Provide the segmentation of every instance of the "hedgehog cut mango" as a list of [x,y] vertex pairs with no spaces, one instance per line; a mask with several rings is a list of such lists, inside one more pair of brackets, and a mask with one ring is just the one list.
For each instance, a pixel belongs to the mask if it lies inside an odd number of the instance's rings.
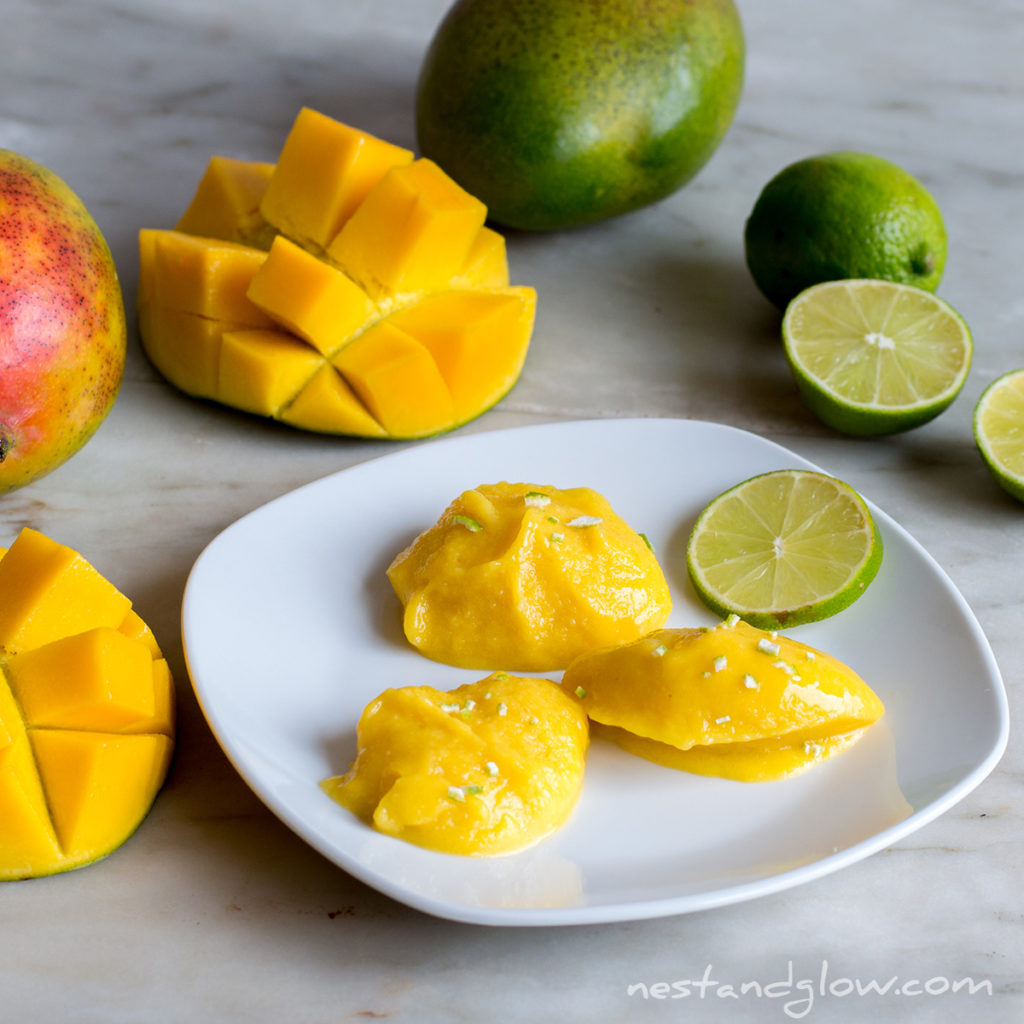
[[536,294],[532,288],[510,286],[504,237],[486,226],[486,206],[459,186],[433,162],[304,107],[296,119],[275,165],[213,157],[176,229],[140,231],[139,332],[147,355],[168,381],[186,393],[315,432],[408,440],[444,432],[471,420],[498,402],[516,384],[524,364],[535,320]]
[[0,880],[15,880],[63,872],[96,861],[120,846],[142,822],[165,779],[174,747],[174,681],[150,629],[132,609],[130,601],[74,551],[26,527],[6,552],[0,547]]

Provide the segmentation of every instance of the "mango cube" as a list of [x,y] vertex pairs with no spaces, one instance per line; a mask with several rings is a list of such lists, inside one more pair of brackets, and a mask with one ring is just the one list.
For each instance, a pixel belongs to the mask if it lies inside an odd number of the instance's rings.
[[323,251],[370,191],[390,168],[411,162],[413,153],[304,107],[296,118],[282,149],[260,206],[262,216],[284,234],[315,251]]
[[315,350],[297,338],[284,332],[268,330],[242,330],[223,334],[220,367],[220,397],[229,405],[255,414],[273,415],[302,388],[323,364],[324,360]]
[[396,312],[389,322],[412,336],[424,346],[433,358],[451,394],[456,421],[462,422],[477,410],[494,404],[511,388],[521,371],[533,325],[536,299],[533,288],[511,288],[498,291],[470,290],[440,292],[426,297],[419,303]]
[[409,165],[394,168],[386,174],[347,221],[328,249],[327,257],[356,279],[376,299],[443,288],[463,267],[486,218],[486,206],[461,188],[431,160],[421,159]]
[[186,393],[199,398],[216,398],[219,393],[219,372],[222,337],[225,331],[247,329],[245,324],[212,319],[183,311],[146,306],[139,309],[139,325],[145,351],[167,380]]
[[382,438],[387,436],[385,430],[372,416],[335,367],[329,363],[322,366],[291,403],[280,411],[281,420],[295,427],[312,431],[334,433],[340,432],[357,436]]
[[173,746],[175,705],[173,679],[151,631],[122,595],[77,553],[26,527],[0,561],[0,880],[46,875],[79,867],[111,852],[130,835],[144,817],[166,775]]
[[152,674],[152,657],[144,644],[108,627],[99,627],[8,657],[5,668],[5,674],[29,727],[46,727],[68,729],[99,728],[114,732],[142,716],[153,716],[155,709],[155,693],[152,686],[140,686],[138,681]]
[[176,231],[197,236],[228,240],[259,248],[268,248],[273,236],[273,230],[260,213],[259,207],[274,169],[274,163],[242,161],[221,156],[213,156],[199,182],[192,201],[176,225]]
[[392,437],[421,436],[423,423],[431,423],[438,431],[454,425],[454,410],[450,393],[432,356],[420,342],[385,319],[367,330],[338,353],[333,362],[376,419]]
[[306,341],[325,356],[331,355],[349,340],[353,334],[379,315],[368,295],[344,273],[324,262],[280,235],[274,242],[266,260],[253,279],[248,291],[248,298],[277,323]]
[[116,627],[123,621],[131,602],[105,579],[77,553],[26,527],[0,562],[0,648],[10,654],[37,647],[98,625]]
[[[112,835],[123,841],[132,833],[148,809],[156,789],[166,773],[172,749],[172,739],[163,735],[113,735],[95,732],[63,730],[37,730],[30,736],[43,787],[47,793],[56,833],[61,846],[69,858],[92,860],[110,851]],[[105,795],[103,799],[96,799],[97,792]]]
[[60,862],[62,855],[50,817],[28,737],[24,734],[10,744],[0,748],[0,879],[32,876],[36,865]]
[[505,238],[497,232],[485,226],[478,232],[470,248],[464,263],[452,282],[452,287],[464,289],[473,288],[501,288],[509,286],[509,273]]
[[249,300],[246,293],[255,274],[267,256],[266,252],[236,243],[192,236],[172,231],[160,231],[149,234],[145,247],[140,246],[140,259],[152,258],[152,266],[140,271],[140,281],[148,281],[145,291],[147,299],[162,308],[258,327],[271,327],[271,320]]

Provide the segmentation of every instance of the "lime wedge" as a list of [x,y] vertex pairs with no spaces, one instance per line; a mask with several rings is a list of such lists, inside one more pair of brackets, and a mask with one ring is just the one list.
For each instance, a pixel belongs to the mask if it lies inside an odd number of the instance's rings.
[[856,600],[876,575],[882,559],[883,543],[866,503],[850,486],[826,474],[805,470],[778,470],[750,478],[713,499],[698,517],[687,546],[687,567],[694,587],[705,604],[724,619],[733,613],[761,629],[786,627],[830,617]]
[[986,388],[975,406],[973,421],[974,436],[980,453],[996,480],[1007,492],[1020,501],[1024,501],[1024,368],[1002,375]]
[[911,429],[935,417],[952,403],[964,384],[971,361],[972,339],[966,323],[952,307],[931,293],[910,285],[878,280],[854,279],[824,282],[802,291],[787,307],[781,328],[787,359],[805,403],[820,420],[845,433],[864,436],[888,434]]

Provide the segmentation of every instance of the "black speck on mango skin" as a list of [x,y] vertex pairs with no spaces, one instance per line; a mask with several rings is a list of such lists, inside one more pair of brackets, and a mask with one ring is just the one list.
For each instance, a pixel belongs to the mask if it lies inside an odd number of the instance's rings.
[[742,28],[733,0],[457,0],[440,26],[425,56],[417,89],[417,130],[420,150],[486,203],[493,219],[507,226],[529,229],[554,229],[602,219],[654,202],[681,187],[706,163],[726,133],[740,99],[745,55]]
[[123,298],[112,258],[103,236],[79,198],[59,177],[27,157],[0,149],[0,494],[21,486],[57,467],[85,444],[108,413],[119,390],[125,365],[126,331]]

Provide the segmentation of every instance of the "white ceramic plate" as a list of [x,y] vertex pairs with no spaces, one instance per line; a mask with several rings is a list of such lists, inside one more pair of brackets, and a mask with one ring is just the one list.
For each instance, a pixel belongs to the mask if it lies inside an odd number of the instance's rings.
[[775,892],[827,874],[892,844],[948,809],[989,774],[1004,750],[1009,726],[1005,691],[989,645],[965,601],[931,557],[888,516],[874,508],[886,548],[881,571],[860,601],[832,619],[792,629],[789,634],[835,655],[858,671],[884,700],[888,713],[851,751],[783,783],[747,784],[688,775],[654,765],[597,740],[591,745],[582,797],[569,823],[555,835],[520,854],[484,860],[433,853],[376,833],[321,792],[318,780],[345,771],[355,753],[355,725],[364,706],[384,688],[424,683],[447,689],[486,674],[441,666],[417,655],[402,639],[399,605],[384,574],[393,556],[440,515],[453,496],[478,484],[503,480],[597,488],[629,523],[652,539],[673,591],[672,625],[714,624],[685,577],[684,548],[695,517],[712,496],[755,473],[810,464],[771,442],[725,425],[681,420],[638,419],[572,422],[464,436],[415,446],[348,469],[287,494],[237,521],[210,544],[191,571],[183,603],[183,635],[189,671],[207,721],[237,770],[276,815],[326,857],[362,881],[395,899],[439,917],[492,925],[557,925],[648,918],[709,908]]

